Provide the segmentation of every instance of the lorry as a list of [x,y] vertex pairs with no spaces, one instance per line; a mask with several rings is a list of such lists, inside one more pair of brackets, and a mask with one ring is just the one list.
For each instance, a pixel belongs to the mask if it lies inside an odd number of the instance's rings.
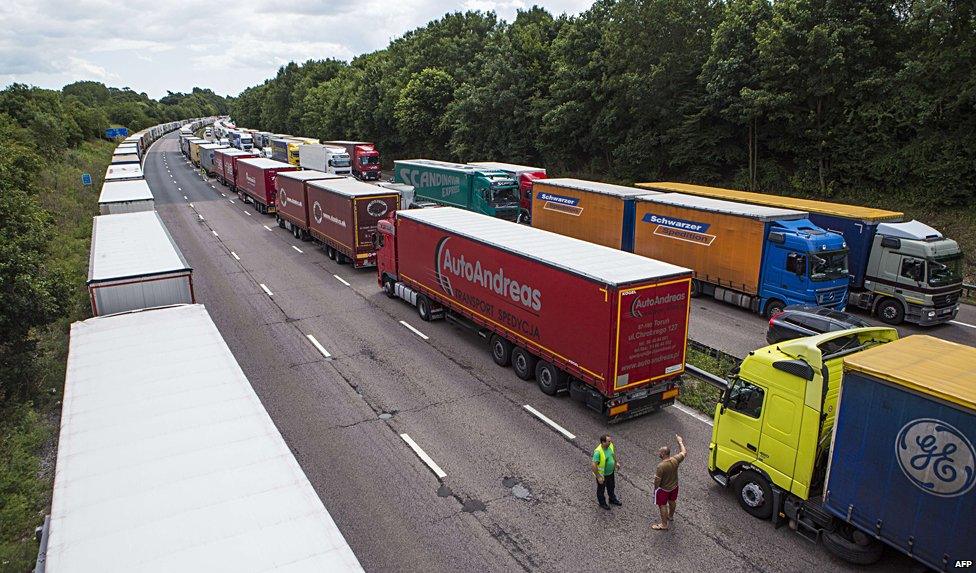
[[218,150],[227,148],[226,146],[214,143],[201,145],[199,150],[200,162],[200,167],[205,171],[208,176],[214,176],[217,169],[215,163],[215,152]]
[[327,255],[341,264],[350,263],[356,268],[376,265],[375,235],[378,221],[397,211],[400,206],[400,195],[378,186],[361,182],[349,177],[312,180],[307,183],[307,214],[309,222],[308,232],[312,238],[324,245]]
[[634,253],[692,268],[696,272],[691,288],[694,296],[704,295],[760,313],[769,319],[790,304],[814,305],[843,310],[847,302],[847,247],[842,235],[821,229],[809,221],[806,212],[733,202],[677,193],[638,197],[635,204]]
[[352,174],[356,178],[365,181],[378,181],[381,176],[381,166],[380,155],[373,142],[358,141],[336,140],[322,142],[326,145],[343,147],[350,157]]
[[637,186],[663,191],[675,191],[689,194],[806,211],[811,221],[822,228],[842,234],[849,248],[849,305],[877,315],[883,322],[894,325],[906,321],[924,326],[947,322],[956,317],[962,292],[962,266],[963,254],[957,242],[919,221],[905,221],[904,213],[853,205],[678,183],[642,183]]
[[497,162],[472,162],[468,164],[478,167],[497,170],[505,172],[517,179],[519,186],[520,210],[516,223],[531,224],[531,210],[533,185],[536,180],[547,178],[547,172],[544,168]]
[[295,138],[275,138],[271,139],[272,155],[273,160],[289,163],[297,167],[300,166],[300,149],[305,143]]
[[206,140],[198,138],[189,139],[188,145],[189,151],[189,159],[195,167],[200,167],[200,146],[210,144]]
[[235,180],[236,170],[238,160],[259,157],[255,152],[248,152],[233,148],[224,148],[215,151],[214,161],[218,179],[232,191],[236,192]]
[[99,212],[103,215],[145,211],[151,211],[155,210],[154,197],[145,179],[126,181],[108,181],[103,184],[99,198]]
[[327,173],[345,176],[350,176],[352,172],[350,164],[350,158],[343,147],[318,144],[304,144],[299,147],[299,164],[301,168],[314,170]]
[[97,316],[174,304],[194,302],[192,271],[177,245],[166,229],[155,210],[96,216],[93,220],[92,241],[87,285],[93,314]]
[[953,570],[976,554],[976,448],[976,348],[921,335],[899,339],[893,328],[863,328],[830,333],[783,342],[751,352],[738,368],[715,410],[707,471],[721,486],[733,488],[741,508],[755,517],[789,525],[790,529],[815,542],[819,540],[831,552],[853,563],[868,564],[879,560],[885,543],[938,571]]
[[401,211],[378,223],[377,280],[388,296],[400,298],[415,306],[422,320],[450,317],[469,326],[488,341],[488,351],[499,366],[511,365],[519,378],[537,381],[539,389],[550,396],[562,391],[613,421],[640,415],[672,404],[679,393],[677,378],[685,369],[691,273],[689,269],[456,208],[440,207]]
[[513,178],[504,172],[461,164],[425,159],[394,161],[394,182],[412,185],[415,189],[415,201],[430,201],[440,205],[451,206],[515,222],[519,211],[518,184]]
[[250,133],[238,130],[235,130],[230,132],[228,139],[232,147],[245,151],[250,151],[253,147],[253,140]]
[[284,171],[279,173],[275,180],[277,206],[276,219],[279,227],[289,230],[297,239],[305,241],[312,238],[309,232],[308,192],[307,187],[308,182],[315,180],[340,178],[341,176],[310,170],[299,170],[297,171]]
[[274,213],[276,208],[275,181],[277,174],[284,171],[295,171],[297,167],[284,163],[264,158],[252,158],[248,159],[236,159],[235,166],[235,187],[241,202],[252,202],[257,211],[264,214]]
[[633,250],[633,238],[635,203],[636,197],[655,193],[636,188],[571,178],[554,178],[536,181],[533,186],[532,205],[529,211],[533,214],[532,225],[538,228],[629,252]]

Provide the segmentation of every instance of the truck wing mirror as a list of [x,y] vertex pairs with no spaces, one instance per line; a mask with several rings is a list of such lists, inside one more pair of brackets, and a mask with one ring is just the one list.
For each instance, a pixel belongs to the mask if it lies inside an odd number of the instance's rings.
[[897,238],[893,237],[883,237],[881,241],[881,246],[887,248],[899,249],[901,241]]

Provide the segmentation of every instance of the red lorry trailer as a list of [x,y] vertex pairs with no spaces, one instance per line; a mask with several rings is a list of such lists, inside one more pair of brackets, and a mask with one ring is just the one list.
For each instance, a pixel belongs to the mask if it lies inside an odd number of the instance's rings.
[[314,180],[335,179],[341,179],[345,176],[310,170],[280,172],[275,180],[277,208],[276,217],[279,226],[288,230],[297,238],[304,241],[312,239],[309,229],[310,217],[308,207],[308,194],[307,183]]
[[330,258],[340,263],[351,263],[357,268],[376,265],[375,238],[377,222],[399,209],[400,194],[381,187],[361,182],[348,177],[307,181],[307,197],[306,206],[309,222],[308,231],[312,238],[324,244],[326,252]]
[[338,140],[336,141],[324,141],[322,145],[339,146],[344,148],[350,157],[352,173],[355,178],[366,181],[371,180],[378,181],[380,177],[381,166],[379,153],[373,142]]
[[531,224],[531,212],[533,184],[536,180],[548,178],[547,173],[544,168],[497,162],[471,162],[470,165],[490,169],[499,170],[510,174],[518,180],[519,184],[520,208],[516,221],[525,224]]
[[255,158],[259,157],[256,153],[246,152],[233,148],[226,148],[215,151],[214,159],[214,163],[218,177],[222,184],[229,186],[232,191],[236,191],[235,182],[236,162],[240,159]]
[[520,379],[536,379],[541,391],[551,395],[565,389],[576,399],[615,420],[635,416],[672,404],[678,394],[677,377],[684,371],[690,294],[690,269],[459,209],[444,207],[402,211],[378,224],[378,281],[389,297],[399,297],[416,306],[423,321],[451,314],[457,319],[472,323],[489,342],[489,352],[498,365],[511,365]]
[[278,172],[293,171],[299,169],[290,164],[264,158],[252,158],[250,159],[237,159],[235,167],[235,186],[240,199],[245,202],[251,201],[260,213],[274,213],[276,209],[275,188],[275,180]]

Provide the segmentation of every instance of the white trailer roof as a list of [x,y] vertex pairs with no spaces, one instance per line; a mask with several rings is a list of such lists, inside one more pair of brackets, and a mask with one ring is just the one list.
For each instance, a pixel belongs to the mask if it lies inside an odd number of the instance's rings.
[[116,164],[108,167],[104,180],[106,181],[132,179],[142,179],[144,176],[141,166],[138,164]]
[[312,170],[303,170],[299,171],[290,171],[282,172],[276,177],[292,179],[303,181],[319,180],[338,179],[343,179],[347,177],[345,176]]
[[289,163],[287,163],[270,159],[257,157],[259,158],[252,158],[240,159],[238,163],[245,163],[261,169],[280,168],[294,168],[294,166]]
[[309,181],[308,186],[324,189],[330,191],[346,196],[353,197],[379,195],[389,195],[390,191],[379,186],[361,182],[351,177],[342,177],[340,178]]
[[640,197],[639,200],[655,203],[739,216],[765,221],[802,219],[807,217],[807,212],[723,200],[706,197],[676,193],[666,193]]
[[627,198],[631,198],[655,193],[642,189],[612,184],[571,178],[552,178],[537,181],[535,184],[546,185],[601,194]]
[[362,571],[361,566],[275,426],[203,305],[182,305],[95,318],[72,324],[45,570],[50,573],[151,571],[320,572]]
[[113,151],[113,155],[124,155],[137,153],[137,146],[134,144],[124,144],[119,146]]
[[155,211],[139,212],[98,216],[94,217],[88,283],[132,277],[163,274],[191,269]]
[[369,146],[375,145],[371,142],[362,141],[340,140],[330,140],[322,142],[325,144],[348,145],[371,145]]
[[229,146],[215,143],[209,143],[207,144],[200,145],[201,149],[213,150],[226,148]]
[[471,165],[455,163],[437,160],[423,159],[411,159],[407,160],[396,160],[394,165],[401,164],[426,166],[457,171],[471,172],[483,170],[483,168],[475,167]]
[[154,198],[148,185],[145,180],[133,180],[125,181],[105,182],[102,187],[99,199],[99,204],[113,203],[135,201],[153,200]]
[[397,211],[397,217],[414,220],[554,266],[578,275],[611,285],[617,285],[690,273],[689,269],[626,252],[527,226],[451,207],[434,207],[430,208]]
[[469,162],[470,165],[488,169],[498,170],[515,173],[532,172],[536,172],[540,171],[545,172],[545,168],[520,165],[500,162]]

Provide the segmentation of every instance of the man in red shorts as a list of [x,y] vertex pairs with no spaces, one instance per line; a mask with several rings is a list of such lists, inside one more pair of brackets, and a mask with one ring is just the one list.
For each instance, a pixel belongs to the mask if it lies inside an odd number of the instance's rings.
[[658,452],[659,457],[662,461],[658,464],[654,480],[654,487],[655,503],[659,507],[661,522],[653,525],[651,529],[660,530],[667,530],[674,515],[678,493],[678,467],[686,456],[686,448],[680,435],[675,435],[681,451],[674,456],[670,456],[670,448],[666,446],[661,447]]

